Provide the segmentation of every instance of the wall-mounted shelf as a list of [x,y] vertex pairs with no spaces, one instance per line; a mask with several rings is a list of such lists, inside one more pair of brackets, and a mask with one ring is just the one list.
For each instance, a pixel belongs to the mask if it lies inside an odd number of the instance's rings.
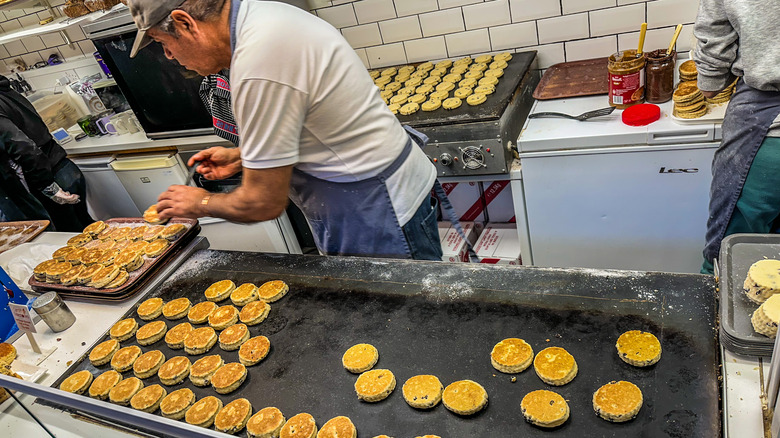
[[[91,22],[102,17],[110,11],[97,11],[76,18],[62,17],[55,18],[54,21],[44,25],[35,25],[20,29],[0,36],[0,45],[32,36],[59,32],[68,45],[72,44],[69,38],[64,31],[74,26]],[[0,6],[0,9],[7,8],[19,8],[10,6],[18,5],[41,4],[42,0],[17,0]],[[120,3],[111,10],[127,7]]]
[[0,1],[0,10],[10,10],[26,8],[31,8],[37,6],[42,6],[51,9],[51,6],[48,0],[7,0],[5,1]]

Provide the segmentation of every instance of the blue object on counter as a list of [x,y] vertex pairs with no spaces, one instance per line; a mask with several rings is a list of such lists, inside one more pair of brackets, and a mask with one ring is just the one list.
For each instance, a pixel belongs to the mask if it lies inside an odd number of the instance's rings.
[[0,286],[2,286],[2,291],[0,291],[0,342],[4,341],[14,334],[18,329],[13,318],[9,305],[9,303],[20,304],[27,304],[29,309],[32,299],[29,303],[27,297],[19,288],[3,269],[0,266]]
[[94,57],[100,66],[103,72],[106,76],[108,78],[112,78],[113,76],[108,67],[105,63],[99,51],[95,51],[93,54]]

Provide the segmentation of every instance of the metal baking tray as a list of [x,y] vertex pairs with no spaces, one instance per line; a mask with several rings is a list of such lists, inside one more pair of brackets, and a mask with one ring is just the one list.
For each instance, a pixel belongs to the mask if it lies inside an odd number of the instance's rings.
[[[720,437],[719,376],[714,287],[710,276],[579,269],[547,269],[336,257],[256,254],[220,251],[199,251],[183,264],[165,283],[150,294],[168,300],[186,295],[194,302],[204,301],[203,292],[210,283],[227,278],[239,283],[282,279],[291,286],[288,295],[272,305],[267,321],[250,328],[252,336],[262,334],[269,337],[272,347],[267,359],[249,369],[249,378],[237,391],[223,396],[208,388],[196,388],[187,381],[168,390],[187,386],[199,396],[216,395],[225,402],[241,397],[249,398],[255,410],[276,405],[287,417],[309,411],[320,425],[337,414],[351,417],[361,436],[387,435],[401,437],[435,434],[452,438],[483,436],[552,436],[581,437],[584,429],[591,436],[661,436]],[[580,371],[572,382],[562,387],[548,387],[529,369],[513,377],[491,368],[489,354],[494,344],[505,337],[523,337],[538,351],[549,346],[561,346],[573,353]],[[414,410],[402,400],[401,385],[415,374],[436,374],[445,385],[460,379],[472,379],[485,386],[490,398],[486,409],[471,417],[456,416],[440,405],[429,411]],[[356,376],[343,369],[340,357],[349,346],[362,342],[373,343],[381,353],[377,367],[393,370],[398,384],[389,398],[379,403],[360,403],[353,390]],[[608,423],[594,415],[591,394],[607,381],[630,380],[644,391],[644,406],[635,420],[621,424]],[[541,388],[557,391],[569,401],[572,416],[563,426],[547,432],[525,423],[518,407],[524,394]],[[655,332],[663,346],[663,358],[654,367],[636,368],[623,363],[615,352],[615,341],[621,333],[635,328]],[[84,354],[54,385],[55,389],[64,378],[85,368],[96,374],[109,366],[93,368]],[[127,408],[126,423],[143,430],[146,416]],[[169,358],[184,352],[169,350],[162,340],[141,350],[160,349]],[[217,345],[209,354],[222,354],[226,362],[236,361],[236,352],[222,352]],[[38,402],[73,412],[72,407],[38,398]],[[158,383],[156,376],[145,380],[146,385]],[[134,308],[124,317],[136,317]]]
[[609,94],[608,57],[560,63],[553,65],[546,70],[532,96],[538,100],[546,100],[582,96]]
[[[144,256],[144,264],[138,269],[129,273],[128,281],[118,288],[108,289],[98,289],[81,285],[68,286],[37,281],[32,275],[27,282],[35,292],[55,291],[63,296],[86,298],[97,300],[119,300],[127,298],[141,290],[162,266],[176,254],[200,232],[200,226],[197,219],[173,218],[167,224],[184,224],[187,228],[184,234],[171,243],[167,249],[160,255],[154,258]],[[119,226],[148,225],[142,218],[114,218],[104,221],[110,226]]]
[[723,345],[730,350],[741,354],[767,356],[771,356],[774,340],[755,332],[750,321],[752,315],[759,305],[748,299],[743,290],[743,284],[750,266],[757,261],[764,259],[780,259],[780,235],[774,234],[736,234],[725,237],[721,244],[719,263],[720,273],[719,283],[720,287],[720,323],[723,334],[722,341]]

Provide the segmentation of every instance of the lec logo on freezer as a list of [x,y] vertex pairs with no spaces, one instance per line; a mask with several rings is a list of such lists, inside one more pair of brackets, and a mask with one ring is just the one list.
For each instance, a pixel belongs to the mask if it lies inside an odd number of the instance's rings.
[[659,171],[659,173],[663,174],[666,173],[670,174],[687,173],[698,173],[699,169],[697,168],[672,168],[668,169],[665,167],[661,167]]

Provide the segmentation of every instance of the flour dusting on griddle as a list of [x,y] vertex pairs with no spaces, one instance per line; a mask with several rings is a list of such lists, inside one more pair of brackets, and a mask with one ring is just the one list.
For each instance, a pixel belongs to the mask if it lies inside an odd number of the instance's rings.
[[183,263],[171,276],[166,279],[165,283],[175,282],[181,278],[193,277],[200,273],[207,271],[221,260],[224,260],[224,255],[218,252],[206,250],[202,250],[196,252]]
[[458,280],[459,275],[454,271],[446,271],[442,273],[426,275],[421,282],[422,287],[421,292],[428,297],[438,301],[446,298],[451,300],[466,297],[471,295],[475,292],[470,285],[462,280]]

